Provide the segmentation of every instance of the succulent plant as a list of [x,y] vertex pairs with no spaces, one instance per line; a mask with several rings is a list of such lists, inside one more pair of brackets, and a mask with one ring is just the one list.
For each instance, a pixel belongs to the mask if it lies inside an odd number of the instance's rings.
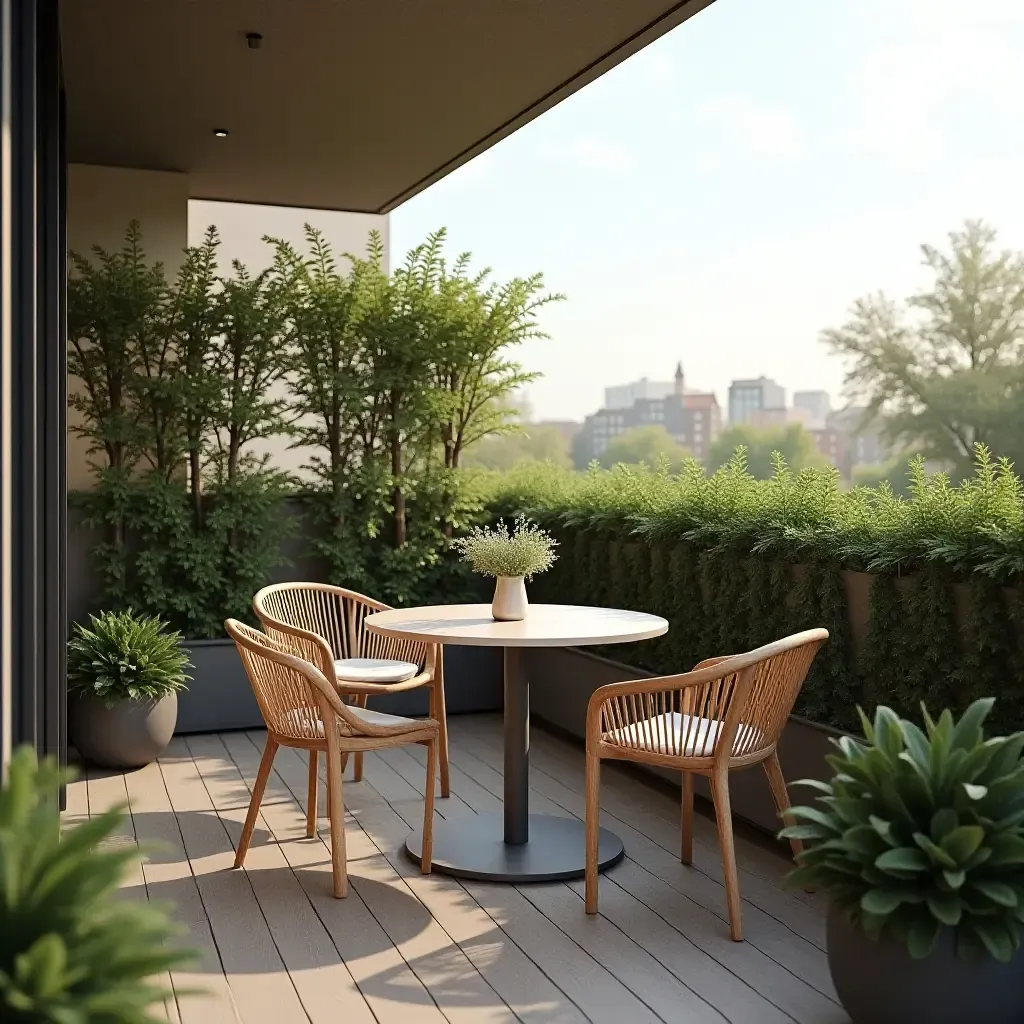
[[473,571],[486,576],[520,578],[527,579],[550,568],[557,557],[554,552],[557,542],[544,530],[527,520],[525,516],[520,516],[515,520],[514,529],[510,531],[501,520],[496,528],[478,527],[466,536],[455,541],[454,546],[470,564]]
[[166,945],[173,931],[165,915],[154,907],[114,898],[127,863],[138,854],[134,849],[105,849],[100,845],[117,830],[124,811],[115,808],[61,833],[56,793],[65,778],[51,759],[38,764],[30,748],[21,748],[12,758],[0,796],[0,1020],[8,1024],[156,1024],[149,1010],[166,995],[155,982],[159,975],[191,957]]
[[76,622],[68,648],[68,687],[73,691],[92,693],[110,706],[123,699],[156,699],[185,688],[189,679],[185,670],[192,667],[180,646],[180,634],[167,630],[164,623],[156,617],[136,615],[130,609],[122,612],[105,612],[98,616],[90,616],[90,629]]
[[793,807],[794,824],[782,830],[782,837],[803,839],[806,845],[790,878],[792,884],[820,889],[874,940],[887,931],[905,943],[912,958],[924,958],[934,949],[943,928],[954,929],[959,952],[966,956],[985,952],[1000,961],[1008,961],[1019,947],[1024,903],[1024,733],[985,739],[983,724],[995,701],[988,698],[974,702],[957,721],[947,709],[936,721],[923,709],[925,730],[880,706],[872,724],[861,711],[866,743],[848,736],[835,741],[840,751],[827,759],[836,773],[830,783],[806,781],[821,791],[815,806]]

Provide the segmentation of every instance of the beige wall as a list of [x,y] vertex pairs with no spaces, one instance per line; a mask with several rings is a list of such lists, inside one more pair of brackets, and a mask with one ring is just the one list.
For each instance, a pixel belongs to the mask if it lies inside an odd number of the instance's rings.
[[[199,245],[210,224],[217,226],[221,240],[220,263],[223,273],[230,272],[230,261],[237,259],[255,273],[265,268],[272,262],[272,250],[262,239],[267,235],[290,242],[301,252],[306,250],[304,227],[307,223],[323,231],[338,257],[348,252],[361,257],[365,254],[369,233],[375,230],[381,235],[385,249],[385,264],[388,265],[389,216],[284,207],[192,200],[189,204],[188,236],[190,245]],[[256,443],[248,448],[255,454],[270,454],[273,466],[300,475],[300,466],[308,462],[313,452],[303,448],[289,448],[287,439],[279,437]],[[339,268],[343,271],[348,263],[339,257]],[[278,390],[284,394],[284,385]]]
[[[77,164],[68,166],[68,244],[70,249],[84,256],[89,256],[94,245],[116,250],[122,244],[126,227],[131,220],[138,219],[142,228],[143,240],[149,259],[162,261],[170,276],[177,271],[187,239],[188,217],[188,177],[183,174]],[[75,490],[91,486],[92,478],[89,468],[86,441],[73,433],[68,433],[68,489]],[[74,422],[77,414],[69,409],[69,419]],[[70,380],[69,387],[74,389],[76,381]]]
[[123,241],[125,229],[133,218],[141,223],[144,244],[150,259],[162,261],[171,275],[177,270],[188,239],[188,178],[185,174],[73,164],[68,167],[68,248],[87,256],[95,244],[110,249],[118,248]]
[[188,203],[188,237],[190,246],[200,244],[208,226],[215,225],[220,232],[222,263],[227,267],[233,259],[238,259],[254,272],[269,266],[272,259],[271,248],[261,240],[266,235],[286,240],[302,250],[305,246],[303,226],[307,223],[322,230],[338,255],[349,252],[359,256],[364,255],[370,230],[378,230],[384,242],[386,255],[389,238],[389,216],[284,207],[275,207],[236,203],[193,200]]

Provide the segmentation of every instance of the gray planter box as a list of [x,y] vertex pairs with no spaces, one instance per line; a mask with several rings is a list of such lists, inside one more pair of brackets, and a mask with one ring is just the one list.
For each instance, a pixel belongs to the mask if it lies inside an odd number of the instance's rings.
[[[586,710],[590,695],[600,686],[629,679],[648,678],[655,674],[574,648],[538,648],[527,651],[526,663],[531,683],[531,714],[580,739],[585,739]],[[781,737],[778,750],[784,776],[790,782],[806,778],[828,780],[833,775],[824,758],[833,749],[829,739],[841,733],[794,716],[790,719]],[[730,774],[730,791],[733,814],[773,834],[781,828],[764,772],[759,766]],[[675,783],[679,782],[679,773],[655,767],[639,766]],[[695,791],[709,800],[710,794],[706,780],[699,777],[695,781]],[[796,803],[800,799],[799,790],[793,796]]]
[[[187,641],[183,645],[194,666],[193,679],[188,690],[179,694],[177,734],[263,728],[264,723],[247,677],[233,641],[227,639]],[[503,697],[501,649],[450,646],[445,648],[445,686],[447,710],[450,714],[501,710]],[[382,712],[413,716],[427,715],[429,693],[423,688],[371,700],[370,706]]]

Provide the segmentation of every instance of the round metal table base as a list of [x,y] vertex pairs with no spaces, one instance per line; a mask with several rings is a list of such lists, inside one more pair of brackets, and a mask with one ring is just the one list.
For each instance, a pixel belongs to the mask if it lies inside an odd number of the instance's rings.
[[[585,873],[585,824],[577,819],[531,814],[529,818],[529,843],[522,845],[508,845],[503,840],[504,819],[502,813],[460,817],[443,821],[435,820],[433,840],[433,871],[472,879],[515,883],[553,881],[582,877]],[[620,861],[624,855],[623,843],[614,833],[602,828],[599,833],[599,870],[606,870]],[[417,830],[406,841],[405,850],[415,862],[420,860],[422,836]]]

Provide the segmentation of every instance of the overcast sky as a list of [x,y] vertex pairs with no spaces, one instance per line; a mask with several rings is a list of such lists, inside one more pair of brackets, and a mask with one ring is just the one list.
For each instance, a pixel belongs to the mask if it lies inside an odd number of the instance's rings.
[[690,387],[714,389],[723,403],[730,378],[766,373],[790,390],[823,387],[839,396],[843,368],[817,341],[820,329],[841,323],[853,298],[878,288],[902,296],[921,283],[918,244],[939,241],[968,216],[994,222],[1007,245],[1024,246],[1024,0],[716,0],[709,8],[392,214],[392,261],[438,226],[448,226],[453,251],[467,249],[502,277],[543,271],[550,286],[569,298],[543,317],[551,338],[522,349],[523,362],[544,375],[528,396],[539,418],[579,418],[599,407],[605,386],[644,377],[667,380],[681,358]]

